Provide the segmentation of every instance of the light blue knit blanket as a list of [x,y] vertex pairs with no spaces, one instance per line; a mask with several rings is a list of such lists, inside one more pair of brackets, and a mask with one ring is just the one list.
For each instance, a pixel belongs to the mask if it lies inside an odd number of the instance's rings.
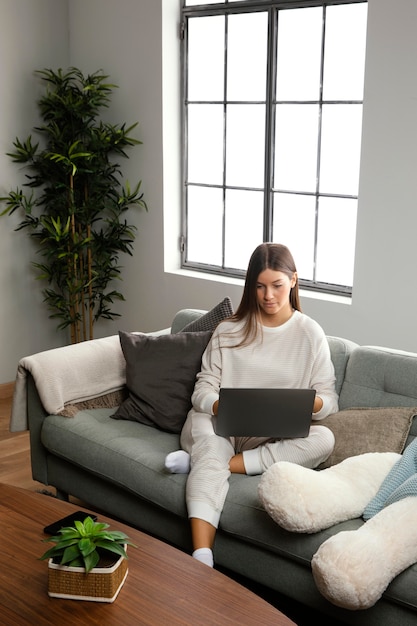
[[417,437],[406,448],[401,458],[395,464],[387,475],[375,497],[369,502],[364,511],[363,518],[367,520],[374,516],[385,507],[403,498],[411,496],[417,496]]

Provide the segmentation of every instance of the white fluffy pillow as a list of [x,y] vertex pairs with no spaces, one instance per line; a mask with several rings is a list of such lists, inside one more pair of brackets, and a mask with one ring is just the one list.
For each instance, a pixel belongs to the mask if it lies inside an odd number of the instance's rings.
[[356,531],[341,531],[324,542],[313,557],[312,568],[314,579],[318,589],[326,599],[336,605],[350,610],[367,609],[376,603],[390,583],[398,574],[417,561],[417,497],[408,497],[394,503],[383,509]]
[[349,458],[339,464],[320,471],[310,469],[288,462],[277,462],[262,475],[259,485],[259,497],[265,509],[275,522],[287,530],[295,532],[313,533],[345,520],[361,516],[367,504],[376,494],[382,482],[396,461],[401,457],[398,453],[368,453]]

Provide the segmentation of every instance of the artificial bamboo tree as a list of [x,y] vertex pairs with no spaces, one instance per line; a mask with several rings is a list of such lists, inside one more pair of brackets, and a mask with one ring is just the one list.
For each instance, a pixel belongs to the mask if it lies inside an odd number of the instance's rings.
[[52,318],[59,318],[59,329],[70,328],[71,343],[93,338],[94,323],[100,318],[113,319],[119,314],[112,310],[113,301],[125,299],[113,282],[122,277],[118,259],[121,253],[132,254],[136,227],[127,223],[125,215],[130,207],[147,208],[141,189],[141,180],[132,188],[121,180],[121,167],[116,158],[127,157],[126,148],[143,143],[131,135],[137,123],[128,127],[124,124],[114,125],[99,119],[102,109],[109,106],[111,93],[116,86],[107,82],[108,76],[99,71],[85,77],[78,68],[70,68],[66,71],[46,69],[36,72],[45,83],[46,91],[38,103],[43,124],[33,128],[40,136],[39,143],[33,143],[31,134],[24,142],[17,139],[13,144],[14,150],[8,154],[13,161],[28,167],[26,192],[19,188],[0,199],[7,206],[0,215],[13,214],[18,208],[25,215],[16,230],[28,229],[29,235],[36,243],[43,262],[33,262],[40,278],[48,283],[43,293]]

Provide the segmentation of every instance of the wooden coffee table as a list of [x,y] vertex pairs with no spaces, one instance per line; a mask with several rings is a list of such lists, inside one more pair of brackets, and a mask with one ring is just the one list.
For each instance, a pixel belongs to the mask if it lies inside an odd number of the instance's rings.
[[87,625],[85,624],[134,626],[143,625],[198,625],[295,626],[293,622],[261,598],[221,573],[197,562],[190,556],[152,537],[100,514],[97,518],[110,524],[112,529],[125,531],[138,548],[129,548],[129,571],[125,584],[112,604],[52,598],[47,595],[47,562],[38,560],[50,544],[42,544],[44,526],[81,507],[57,499],[0,483],[0,529],[2,562],[0,566],[0,621],[3,626],[28,624]]

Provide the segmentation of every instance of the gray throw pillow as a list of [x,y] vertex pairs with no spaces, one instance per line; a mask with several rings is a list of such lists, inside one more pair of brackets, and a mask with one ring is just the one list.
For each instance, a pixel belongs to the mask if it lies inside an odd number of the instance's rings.
[[389,452],[402,453],[406,442],[413,418],[417,412],[417,407],[362,407],[342,410],[323,419],[312,423],[319,425],[327,426],[333,433],[335,437],[335,447],[329,458],[320,465],[318,469],[323,469],[339,463],[349,457],[371,452]]
[[155,336],[143,334],[137,334],[120,331],[119,335],[122,349],[126,362],[126,382],[129,394],[127,398],[112,416],[113,418],[135,421],[173,433],[180,433],[191,406],[191,398],[197,373],[200,371],[202,355],[210,339],[212,332],[190,332]]
[[190,332],[213,331],[221,321],[233,315],[234,312],[232,303],[229,297],[225,297],[222,301],[209,311],[196,320],[191,322],[184,327],[180,332]]

